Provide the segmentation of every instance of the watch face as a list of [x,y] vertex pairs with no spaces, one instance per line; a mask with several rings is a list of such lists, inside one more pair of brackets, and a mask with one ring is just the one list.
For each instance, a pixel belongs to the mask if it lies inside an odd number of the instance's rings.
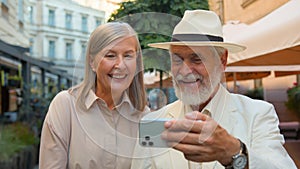
[[236,169],[244,169],[246,167],[247,161],[247,157],[243,154],[240,155],[233,160],[233,168]]

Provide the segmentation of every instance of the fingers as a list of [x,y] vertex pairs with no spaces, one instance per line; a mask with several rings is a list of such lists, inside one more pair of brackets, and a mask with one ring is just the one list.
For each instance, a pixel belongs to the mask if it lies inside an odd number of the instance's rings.
[[190,113],[186,114],[186,119],[176,120],[172,120],[165,123],[165,128],[167,129],[162,136],[163,139],[167,141],[173,142],[177,142],[188,144],[193,144],[195,145],[201,143],[209,142],[211,141],[211,137],[214,133],[215,132],[218,125],[215,121],[208,116],[195,111]]
[[188,119],[193,120],[197,120],[206,121],[209,117],[208,115],[201,113],[197,111],[192,111],[194,112],[187,113],[185,114],[185,118]]
[[170,130],[173,131],[184,131],[200,133],[202,128],[205,123],[201,123],[206,121],[211,118],[210,117],[206,115],[196,111],[188,113],[185,115],[186,119],[178,120],[172,120],[165,123],[165,128]]
[[169,146],[174,147],[176,142],[178,144],[179,142],[184,144],[188,144],[195,145],[199,144],[199,135],[195,133],[183,132],[176,132],[164,131],[161,136],[161,138],[171,143],[170,144]]
[[200,133],[203,126],[203,122],[202,121],[198,121],[186,119],[181,119],[183,120],[175,120],[167,121],[165,124],[165,128],[169,130],[170,131],[180,131],[193,132]]

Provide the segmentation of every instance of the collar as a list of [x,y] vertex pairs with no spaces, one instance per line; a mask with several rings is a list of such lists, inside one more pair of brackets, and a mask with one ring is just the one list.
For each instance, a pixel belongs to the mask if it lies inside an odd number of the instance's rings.
[[[85,104],[88,110],[95,102],[96,101],[98,100],[102,103],[106,105],[105,101],[101,98],[96,95],[93,89],[91,89],[88,94],[85,101]],[[123,95],[122,95],[120,104],[116,105],[115,108],[119,108],[122,105],[126,103],[128,103],[128,104],[132,110],[134,108],[131,102],[127,93],[128,92],[123,92]]]
[[216,93],[207,105],[202,109],[201,113],[207,114],[211,116],[211,117],[217,121],[222,118],[222,116],[225,110],[231,109],[234,107],[227,107],[231,105],[226,103],[229,103],[230,95],[230,93],[220,84]]

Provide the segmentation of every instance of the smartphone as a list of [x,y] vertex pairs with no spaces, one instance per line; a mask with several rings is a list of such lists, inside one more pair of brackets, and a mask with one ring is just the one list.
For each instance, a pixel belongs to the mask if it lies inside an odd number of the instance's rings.
[[139,124],[139,144],[144,147],[160,147],[164,148],[168,147],[166,141],[162,139],[161,138],[161,134],[165,129],[164,124],[167,120],[168,121],[173,119],[163,118],[159,118],[161,119],[142,119]]

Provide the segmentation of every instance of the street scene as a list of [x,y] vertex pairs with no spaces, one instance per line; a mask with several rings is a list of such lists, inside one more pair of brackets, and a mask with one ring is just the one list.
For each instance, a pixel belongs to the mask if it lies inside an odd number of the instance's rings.
[[[300,0],[279,0],[275,1],[255,0],[200,0],[194,1],[100,0],[0,0],[0,169],[89,168],[237,168],[236,159],[240,157],[240,168],[272,168],[276,167],[300,168]],[[150,124],[143,129],[143,120]],[[160,145],[156,147],[157,139]]]

